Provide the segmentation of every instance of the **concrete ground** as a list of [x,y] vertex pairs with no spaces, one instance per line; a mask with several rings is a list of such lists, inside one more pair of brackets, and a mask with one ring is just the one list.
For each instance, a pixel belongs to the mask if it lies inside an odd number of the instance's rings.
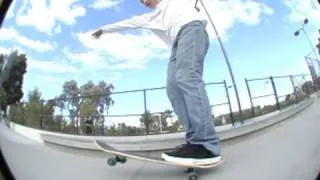
[[[228,180],[232,179],[249,180],[315,180],[317,175],[320,170],[320,100],[316,100],[314,104],[299,114],[289,119],[271,127],[255,133],[231,140],[222,143],[222,148],[226,161],[218,167],[213,169],[199,171],[199,180]],[[42,144],[18,135],[6,128],[1,123],[0,128],[0,142],[2,151],[11,169],[17,180],[115,180],[187,180],[187,176],[183,172],[184,168],[179,167],[155,164],[133,160],[129,160],[125,165],[121,165],[114,167],[109,167],[106,161],[108,156],[104,153],[97,151],[89,151],[77,149],[73,149],[49,144]],[[152,155],[160,154],[162,152],[153,152]]]

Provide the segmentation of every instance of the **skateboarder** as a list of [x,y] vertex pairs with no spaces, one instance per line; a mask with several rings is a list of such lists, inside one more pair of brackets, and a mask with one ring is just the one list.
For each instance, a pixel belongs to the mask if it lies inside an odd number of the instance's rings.
[[167,73],[167,95],[180,122],[183,126],[186,132],[186,143],[177,147],[173,151],[162,153],[162,158],[168,161],[183,163],[195,163],[199,164],[208,163],[214,163],[221,160],[220,140],[215,130],[210,106],[203,79],[203,69],[204,61],[209,45],[209,40],[206,28],[207,21],[199,16],[198,12],[194,7],[195,0],[140,0],[147,7],[153,9],[151,12],[100,27],[92,35],[95,39],[99,39],[103,34],[128,29],[141,28],[148,29],[155,33],[160,39],[166,43],[171,51],[171,55],[169,59]]

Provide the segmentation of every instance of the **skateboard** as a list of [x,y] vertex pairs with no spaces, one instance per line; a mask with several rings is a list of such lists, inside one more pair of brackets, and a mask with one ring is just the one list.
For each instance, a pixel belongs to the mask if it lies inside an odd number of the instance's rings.
[[183,163],[179,163],[166,161],[163,159],[159,157],[146,156],[136,155],[126,152],[117,150],[103,141],[95,140],[94,142],[97,147],[101,150],[107,153],[114,155],[114,157],[108,159],[108,165],[110,166],[114,166],[118,163],[122,163],[123,164],[127,162],[127,158],[129,158],[148,162],[169,165],[178,166],[187,168],[184,172],[188,174],[188,180],[198,180],[198,175],[195,171],[195,169],[206,169],[213,168],[223,163],[224,159],[222,157],[222,160],[216,163],[210,164],[199,165]]

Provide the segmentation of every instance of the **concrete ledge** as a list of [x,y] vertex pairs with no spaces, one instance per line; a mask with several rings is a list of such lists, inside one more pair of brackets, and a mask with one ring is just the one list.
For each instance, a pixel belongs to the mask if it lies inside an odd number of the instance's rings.
[[[69,147],[93,150],[98,150],[92,142],[97,139],[102,140],[119,149],[119,150],[136,151],[151,151],[169,149],[185,142],[184,137],[184,132],[178,133],[141,136],[128,136],[116,137],[94,136],[81,136],[61,134],[34,129],[13,123],[10,124],[11,129],[19,134],[26,136],[37,141],[56,144]],[[311,105],[316,97],[312,97],[299,103],[278,111],[273,112],[268,114],[250,119],[245,121],[244,124],[238,124],[235,126],[230,125],[218,126],[216,129],[222,141],[245,135],[262,129],[286,119],[300,112]]]
[[236,127],[220,132],[220,136],[222,140],[226,140],[234,138],[258,131],[264,128],[266,128],[280,122],[289,118],[293,116],[302,111],[308,107],[313,103],[314,99],[312,98],[291,106],[279,111],[273,112],[271,117],[264,119],[259,117],[246,121],[243,125]]
[[[42,139],[46,142],[72,147],[88,149],[97,149],[92,142],[96,139],[102,140],[108,143],[116,148],[123,150],[132,151],[150,151],[158,150],[169,149],[178,145],[185,142],[184,137],[184,132],[180,133],[143,136],[113,137],[94,137],[82,136],[64,135],[58,134],[54,135],[46,133],[41,134]],[[266,115],[250,119],[245,121],[244,125],[239,125],[234,127],[230,125],[222,127],[215,127],[222,141],[241,136],[254,132],[272,125],[288,118],[300,112],[311,105],[315,99],[312,98],[286,108],[282,110],[273,112]]]

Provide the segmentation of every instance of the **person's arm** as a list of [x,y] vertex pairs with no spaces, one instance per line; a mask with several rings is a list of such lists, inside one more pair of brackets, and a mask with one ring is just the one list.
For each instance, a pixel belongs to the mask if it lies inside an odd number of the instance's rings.
[[154,20],[159,16],[160,12],[159,10],[154,10],[153,12],[144,14],[143,15],[135,16],[129,19],[124,20],[103,26],[99,29],[101,29],[105,32],[112,32],[124,30],[129,29],[142,28],[149,29],[153,29],[157,28],[157,25]]
[[132,17],[132,18],[120,21],[110,24],[103,26],[96,31],[93,35],[95,38],[99,38],[102,34],[107,33],[115,32],[123,30],[140,28],[149,29],[156,29],[159,27],[156,20],[159,16],[161,12],[159,11],[161,10],[157,9],[153,11],[152,12],[136,16]]

